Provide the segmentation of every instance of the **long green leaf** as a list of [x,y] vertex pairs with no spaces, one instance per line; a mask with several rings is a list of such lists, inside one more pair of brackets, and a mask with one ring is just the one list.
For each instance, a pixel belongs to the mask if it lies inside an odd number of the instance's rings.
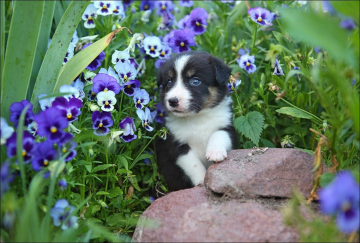
[[352,17],[357,24],[359,24],[359,1],[332,1],[331,4],[334,8],[346,16]]
[[48,94],[52,92],[62,65],[63,61],[65,55],[74,32],[77,26],[81,19],[81,17],[87,6],[90,1],[73,1],[69,6],[65,12],[55,32],[41,67],[36,81],[31,100],[33,107],[34,112],[40,111],[40,107],[38,101],[38,96],[43,93]]
[[57,92],[62,85],[66,84],[70,84],[89,64],[109,45],[111,41],[115,34],[124,29],[125,27],[117,29],[107,35],[101,39],[89,46],[77,54],[72,58],[62,67],[58,78],[55,86],[52,92]]
[[0,4],[1,4],[0,8],[1,14],[0,12],[1,24],[0,22],[1,26],[0,28],[1,34],[1,43],[0,64],[0,70],[3,70],[4,61],[5,49],[5,14],[5,1],[1,1]]
[[40,29],[44,1],[16,1],[14,4],[14,10],[11,22],[8,40],[7,44],[4,64],[2,72],[1,89],[1,112],[2,116],[8,119],[10,114],[9,108],[12,103],[18,101],[25,99],[29,84],[34,60],[38,37]]
[[36,79],[36,75],[37,76],[43,60],[43,55],[44,57],[47,49],[47,47],[49,38],[55,6],[55,1],[45,1],[44,6],[39,36],[36,50],[34,64],[33,62],[32,74],[27,95],[27,99],[30,100],[31,98],[32,91],[34,87]]

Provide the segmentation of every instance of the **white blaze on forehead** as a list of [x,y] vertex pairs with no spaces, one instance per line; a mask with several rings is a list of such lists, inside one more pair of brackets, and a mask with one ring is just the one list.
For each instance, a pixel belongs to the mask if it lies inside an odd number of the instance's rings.
[[[174,86],[169,90],[165,96],[165,103],[167,107],[168,110],[186,111],[189,107],[191,98],[192,98],[190,91],[186,88],[184,84],[184,80],[182,78],[182,73],[190,57],[189,55],[183,55],[176,60],[174,66],[175,66],[176,76],[176,80],[172,80],[173,84],[175,82]],[[174,97],[178,98],[179,102],[177,107],[171,107],[167,101],[171,98],[176,98]]]

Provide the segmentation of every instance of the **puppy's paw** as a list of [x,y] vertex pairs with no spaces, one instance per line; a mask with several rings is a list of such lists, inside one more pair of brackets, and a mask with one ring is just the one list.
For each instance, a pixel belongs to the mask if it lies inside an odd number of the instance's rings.
[[207,148],[206,155],[206,157],[209,161],[220,162],[227,158],[227,152],[225,148],[223,147],[215,147],[217,148],[211,147],[213,148]]

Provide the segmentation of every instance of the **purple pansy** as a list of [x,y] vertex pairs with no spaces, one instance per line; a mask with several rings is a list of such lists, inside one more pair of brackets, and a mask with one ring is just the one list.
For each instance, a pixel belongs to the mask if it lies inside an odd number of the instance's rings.
[[236,80],[235,82],[231,82],[227,84],[228,89],[229,93],[231,93],[241,84],[241,80]]
[[250,53],[250,49],[249,48],[245,48],[245,50],[242,48],[241,47],[238,51],[238,54],[241,55],[249,54]]
[[59,153],[62,153],[63,155],[68,152],[70,152],[64,160],[66,162],[67,162],[74,158],[77,154],[76,148],[77,144],[74,140],[73,135],[69,133],[64,133],[64,134],[59,141],[58,144]]
[[162,103],[159,103],[155,105],[156,109],[156,115],[154,120],[156,121],[154,122],[160,123],[164,123],[164,118],[166,110],[165,109],[161,104]]
[[121,80],[121,81],[126,82],[130,80],[134,80],[137,75],[137,71],[129,62],[125,62],[125,63],[118,62],[115,66],[115,69],[119,76]]
[[321,1],[322,5],[322,9],[324,13],[329,13],[331,15],[335,15],[336,13],[336,11],[330,2],[331,1]]
[[[91,71],[93,71],[97,69],[97,68],[101,66],[101,62],[105,59],[105,52],[103,51],[86,67],[86,68]],[[83,46],[82,50],[86,48],[87,47],[93,43],[88,43]]]
[[154,8],[155,2],[156,1],[142,0],[140,4],[139,10],[142,11],[152,10]]
[[178,21],[177,26],[179,29],[185,29],[187,26],[187,22],[190,16],[191,15],[185,15],[183,18]]
[[249,13],[251,19],[258,24],[263,26],[268,25],[272,25],[271,22],[274,16],[271,14],[269,10],[261,8],[262,7],[257,7],[248,10],[248,15]]
[[136,90],[140,87],[140,82],[137,80],[131,80],[127,82],[126,82],[123,87],[123,91],[126,95],[131,96],[133,96],[134,95]]
[[92,127],[94,130],[94,134],[99,136],[103,136],[107,134],[109,131],[109,126],[110,128],[113,124],[113,121],[111,117],[111,113],[109,112],[104,112],[94,111],[92,115],[93,126]]
[[174,21],[173,21],[175,18],[173,14],[169,11],[163,11],[162,14],[161,22],[158,27],[157,30],[169,30],[171,27]]
[[354,20],[351,18],[349,17],[345,19],[340,22],[340,27],[341,27],[348,30],[352,30],[356,28],[356,26]]
[[173,50],[176,53],[178,53],[186,51],[191,51],[190,46],[195,46],[194,36],[194,32],[190,29],[186,29],[182,30],[178,30],[174,32],[174,36],[169,40],[169,45]]
[[96,94],[91,90],[90,89],[87,96],[89,101],[96,101],[96,98],[97,94]]
[[80,108],[83,106],[82,101],[76,98],[72,98],[68,100],[66,98],[62,97],[58,97],[53,101],[52,106],[58,108],[61,112],[61,116],[67,119],[68,122],[72,122],[78,119],[78,117],[81,113],[81,112]]
[[10,172],[10,163],[9,161],[5,161],[1,166],[0,177],[1,187],[0,196],[4,195],[2,194],[4,193],[10,189],[10,182],[12,182],[14,178],[14,174]]
[[192,30],[194,30],[193,31],[195,35],[199,35],[205,32],[206,30],[207,23],[206,20],[208,18],[208,14],[206,10],[202,8],[199,7],[194,9],[190,12],[190,16],[188,19],[186,23],[186,26]]
[[86,9],[83,15],[82,14],[82,18],[85,22],[84,23],[84,27],[88,29],[93,28],[95,28],[95,24],[93,19],[97,17],[96,14],[97,8],[93,5],[95,4],[89,4]]
[[162,13],[165,11],[171,11],[173,10],[175,6],[173,2],[171,1],[155,1],[156,13],[158,16],[162,16]]
[[68,126],[68,120],[64,117],[62,115],[62,111],[55,107],[52,107],[48,109],[39,113],[39,114],[35,115],[34,119],[38,125],[38,133],[40,136],[44,136],[51,140],[51,141],[55,143],[59,141],[65,132],[61,131]]
[[130,57],[129,59],[129,63],[137,70],[139,66],[139,65],[135,59],[134,57]]
[[54,149],[53,144],[51,141],[46,140],[45,142],[39,143],[36,145],[36,149],[34,155],[34,159],[31,161],[32,167],[35,171],[41,171],[43,168],[48,166],[50,161],[55,160],[57,157],[57,151]]
[[34,119],[34,115],[32,110],[33,106],[28,100],[23,100],[20,102],[14,102],[10,107],[10,113],[11,111],[10,117],[10,121],[13,122],[15,127],[17,127],[21,113],[26,106],[28,106],[28,108],[25,115],[24,122],[24,126],[28,126]]
[[122,0],[123,5],[125,9],[126,10],[129,6],[130,8],[131,3],[135,1],[133,0]]
[[137,137],[134,133],[136,130],[135,124],[133,119],[129,117],[126,117],[125,119],[120,122],[119,127],[122,129],[124,129],[124,133],[120,136],[125,142],[129,142],[137,138]]
[[67,190],[66,189],[68,185],[66,180],[64,179],[60,179],[62,180],[59,180],[58,184],[61,191]]
[[324,214],[335,215],[337,216],[337,226],[342,232],[349,233],[359,230],[360,217],[359,208],[359,185],[350,171],[340,171],[337,175],[333,181],[327,186],[320,191],[319,194],[321,209]]
[[275,61],[275,66],[274,70],[273,75],[277,75],[280,76],[284,75],[283,71],[280,64],[279,63],[277,59]]
[[104,73],[114,78],[117,82],[118,83],[120,84],[119,76],[117,74],[113,69],[113,68],[109,66],[108,70],[104,69],[106,68],[101,68],[99,72],[99,74],[102,73]]
[[[24,131],[23,134],[22,146],[22,150],[21,155],[23,156],[23,160],[25,164],[30,162],[33,157],[35,148],[35,143],[34,138],[29,131]],[[10,158],[16,156],[17,150],[17,132],[13,132],[15,133],[12,133],[11,137],[7,139],[6,143],[7,151],[7,157]]]
[[152,123],[152,118],[150,112],[151,111],[147,108],[145,108],[145,111],[141,110],[142,109],[137,109],[136,114],[137,112],[138,117],[142,120],[142,125],[144,126],[146,130],[150,132],[153,131],[153,127],[149,126],[150,123]]
[[192,7],[193,5],[193,1],[191,0],[181,0],[178,2],[179,6],[188,7]]
[[[294,77],[297,77],[300,81],[301,75],[299,74],[294,74]],[[296,66],[292,69],[296,70],[300,70],[300,67],[296,67]]]
[[133,98],[135,105],[136,108],[141,109],[146,105],[150,102],[148,101],[150,101],[148,92],[144,89],[140,89],[136,90]]
[[356,79],[355,77],[352,81],[351,85],[354,86],[355,85],[357,80]]
[[256,70],[257,69],[255,63],[254,65],[255,59],[255,57],[253,56],[249,56],[248,54],[244,54],[246,55],[242,55],[237,61],[239,65],[241,69],[242,68],[247,71],[248,74],[254,73]]
[[113,10],[115,6],[113,1],[94,1],[94,5],[97,9],[97,10],[96,14],[106,16],[112,14]]
[[65,230],[69,228],[75,228],[79,227],[77,222],[78,218],[75,216],[69,216],[74,209],[75,211],[74,207],[69,205],[68,201],[65,199],[60,199],[56,202],[55,207],[51,209],[50,214],[53,220],[53,224],[56,226],[60,226],[61,225],[62,230]]
[[103,91],[104,92],[112,91],[116,94],[118,94],[120,92],[121,88],[119,84],[116,79],[109,75],[104,73],[98,73],[93,79],[93,84],[92,91],[96,94]]
[[166,62],[166,59],[157,59],[154,63],[155,68],[158,69],[162,66],[163,63]]
[[165,43],[169,43],[169,42],[173,37],[176,30],[171,30],[170,32],[163,37],[162,42]]
[[163,42],[162,47],[159,54],[159,58],[162,59],[169,59],[171,55],[172,51],[172,50],[169,46],[168,44],[164,43]]

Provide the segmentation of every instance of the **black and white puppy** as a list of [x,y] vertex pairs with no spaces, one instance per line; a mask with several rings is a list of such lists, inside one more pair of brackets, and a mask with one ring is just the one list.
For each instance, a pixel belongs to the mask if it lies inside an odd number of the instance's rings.
[[227,151],[237,147],[237,135],[232,122],[232,100],[228,93],[227,83],[232,70],[221,60],[204,52],[190,51],[178,54],[166,61],[158,71],[157,82],[160,89],[160,99],[166,111],[165,124],[169,132],[166,140],[158,139],[156,144],[157,160],[159,171],[164,177],[170,191],[178,190],[193,187],[203,182],[206,170],[213,162],[219,162],[227,158]]

